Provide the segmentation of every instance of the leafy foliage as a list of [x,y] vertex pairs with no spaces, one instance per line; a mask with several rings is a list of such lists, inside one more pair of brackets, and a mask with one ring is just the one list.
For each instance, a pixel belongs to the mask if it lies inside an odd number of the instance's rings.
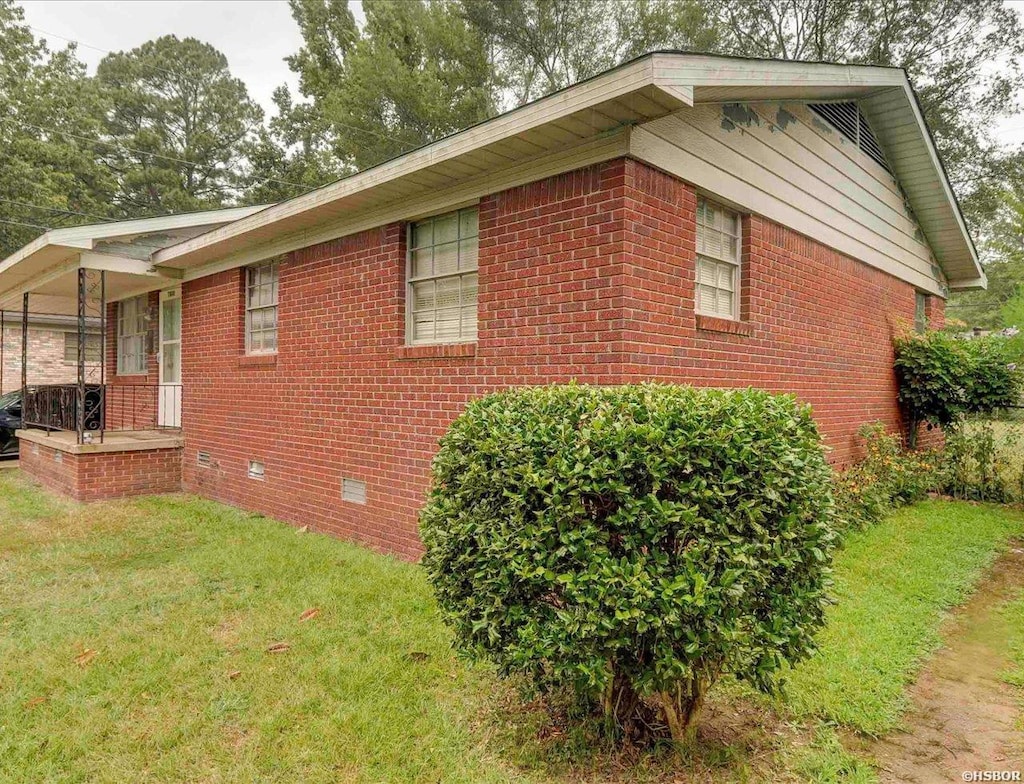
[[1024,455],[1021,450],[1024,434],[1019,427],[1012,424],[978,419],[947,435],[939,484],[940,491],[952,498],[1000,503],[1024,503]]
[[110,54],[99,63],[96,79],[113,104],[106,121],[106,132],[112,143],[106,148],[104,158],[119,178],[115,202],[123,215],[159,214],[222,206],[232,201],[245,182],[240,173],[244,171],[245,151],[263,118],[262,109],[249,98],[245,85],[230,74],[225,56],[210,45],[193,38],[180,39],[169,34],[129,51]]
[[1013,344],[998,335],[969,340],[941,331],[934,332],[898,338],[895,345],[896,355],[895,366],[899,382],[898,398],[908,414],[908,441],[911,447],[916,446],[917,431],[921,423],[946,428],[954,428],[966,414],[985,413],[1020,402],[1023,380],[1014,362]]
[[503,674],[524,673],[539,689],[568,686],[631,734],[659,714],[677,741],[688,737],[708,686],[725,672],[768,690],[782,664],[804,658],[822,621],[833,540],[830,473],[810,411],[790,398],[756,390],[727,391],[656,385],[601,388],[571,385],[504,391],[471,403],[446,434],[433,464],[434,484],[420,520],[426,567],[445,617],[466,655],[495,662]]
[[492,72],[481,36],[465,21],[456,4],[447,0],[392,2],[388,0],[364,0],[365,28],[359,29],[347,4],[336,0],[290,0],[293,14],[303,34],[304,46],[288,63],[300,76],[300,90],[312,103],[292,105],[287,119],[296,127],[309,122],[327,140],[334,155],[346,166],[362,169],[490,117],[496,112],[493,98]]
[[0,0],[0,185],[0,259],[49,228],[99,221],[109,214],[109,201],[115,182],[101,162],[98,145],[90,141],[100,132],[106,101],[85,76],[85,68],[77,59],[73,48],[52,54],[43,42],[37,42],[23,20],[23,11],[10,0]]
[[459,4],[467,20],[482,36],[493,56],[496,82],[513,105],[520,105],[587,78],[633,57],[655,49],[671,46],[696,50],[715,50],[719,44],[718,30],[707,4],[688,0],[642,0],[637,3],[612,0],[460,0]]
[[837,516],[843,531],[862,528],[880,521],[893,510],[922,500],[940,484],[939,475],[945,459],[941,453],[930,452],[904,451],[901,436],[887,432],[880,422],[861,427],[860,435],[864,442],[866,455],[862,461],[836,473],[834,494],[837,508]]

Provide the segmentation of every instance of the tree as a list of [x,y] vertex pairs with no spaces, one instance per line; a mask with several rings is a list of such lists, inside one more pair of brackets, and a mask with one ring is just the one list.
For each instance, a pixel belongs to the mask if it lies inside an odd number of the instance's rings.
[[250,98],[244,84],[230,74],[225,56],[210,45],[191,38],[180,40],[172,34],[146,43],[131,51],[110,54],[99,63],[96,79],[112,104],[105,121],[108,144],[103,158],[117,175],[118,187],[113,202],[123,216],[158,214],[219,207],[232,202],[246,183],[246,151],[256,138],[264,113]]
[[499,83],[514,106],[530,101],[606,70],[629,58],[657,48],[671,47],[710,50],[718,44],[717,28],[704,9],[706,4],[688,0],[640,0],[628,3],[609,0],[460,0],[462,12],[470,23],[484,38],[493,56]]
[[23,23],[23,12],[9,0],[0,0],[0,151],[0,259],[33,239],[47,228],[96,222],[109,214],[109,198],[115,183],[98,158],[98,139],[105,102],[76,57],[74,47],[53,54]]
[[362,169],[480,121],[494,114],[491,71],[480,37],[461,16],[456,5],[448,0],[401,0],[365,0],[366,25],[360,31],[346,3],[339,0],[290,0],[293,14],[303,34],[304,46],[288,63],[300,76],[300,91],[312,103],[290,107],[286,122],[294,127],[305,123],[324,133],[341,165]]
[[274,91],[273,98],[277,111],[267,127],[260,130],[256,138],[249,146],[246,152],[250,167],[250,186],[244,197],[245,203],[258,204],[282,201],[330,182],[351,171],[332,152],[327,131],[315,107],[310,104],[294,105],[288,86],[281,86]]
[[957,319],[972,327],[995,329],[1007,327],[1024,327],[1024,149],[1019,154],[1021,181],[1014,187],[1010,187],[996,195],[995,218],[988,223],[982,247],[988,281],[988,289],[956,293],[947,306],[947,318]]

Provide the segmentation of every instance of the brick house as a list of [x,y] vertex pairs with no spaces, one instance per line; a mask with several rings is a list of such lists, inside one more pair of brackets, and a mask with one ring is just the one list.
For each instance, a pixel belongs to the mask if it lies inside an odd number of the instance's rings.
[[[878,420],[899,429],[891,338],[902,325],[940,324],[949,289],[985,286],[982,269],[910,84],[899,69],[655,53],[338,182],[154,250],[147,258],[106,263],[109,389],[132,383],[159,385],[166,362],[180,367],[181,415],[153,436],[110,436],[106,445],[48,442],[36,433],[23,433],[22,458],[27,472],[82,499],[176,487],[411,557],[419,552],[416,523],[438,437],[470,398],[507,386],[565,381],[613,384],[651,379],[713,386],[755,386],[793,393],[811,404],[837,464],[856,458],[859,425]],[[0,307],[45,289],[8,262],[0,263]],[[137,357],[135,313],[161,313],[158,337]],[[64,277],[100,266],[81,258]],[[113,266],[131,281],[110,283]]]
[[[78,343],[77,318],[68,315],[31,313],[28,325],[28,358],[27,375],[29,384],[67,384],[77,380],[77,357]],[[20,312],[4,311],[0,313],[0,395],[21,388],[22,357],[21,350],[22,337]],[[86,350],[91,372],[98,361],[103,343],[99,323],[91,318],[87,323]]]

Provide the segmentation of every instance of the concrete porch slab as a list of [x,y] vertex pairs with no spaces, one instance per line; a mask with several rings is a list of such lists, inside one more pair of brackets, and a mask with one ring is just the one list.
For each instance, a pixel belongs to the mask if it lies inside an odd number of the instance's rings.
[[160,430],[126,431],[108,431],[104,433],[103,443],[99,443],[99,433],[94,433],[94,443],[77,444],[77,433],[65,431],[50,432],[34,429],[24,429],[16,431],[16,436],[23,442],[36,443],[65,453],[78,455],[157,450],[162,449],[181,449],[184,444],[184,438],[180,431]]

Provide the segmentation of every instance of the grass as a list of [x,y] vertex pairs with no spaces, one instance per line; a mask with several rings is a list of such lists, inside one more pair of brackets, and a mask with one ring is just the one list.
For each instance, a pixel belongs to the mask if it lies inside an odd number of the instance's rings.
[[666,752],[624,754],[603,746],[585,728],[561,732],[542,705],[524,704],[486,669],[455,660],[419,567],[210,502],[181,495],[84,506],[61,503],[27,485],[15,472],[0,475],[0,780],[49,782],[196,781],[492,782],[635,781],[762,781],[870,782],[872,770],[840,745],[834,723],[880,733],[898,722],[905,686],[935,644],[943,609],[960,602],[1009,536],[1024,532],[1024,516],[992,507],[936,502],[920,505],[851,538],[837,560],[837,596],[819,655],[790,673],[790,689],[781,701],[759,700],[730,684],[716,690],[699,747],[681,764]]
[[786,704],[798,716],[820,716],[869,734],[880,734],[897,727],[905,704],[905,686],[912,681],[924,658],[940,644],[939,626],[946,610],[962,602],[1009,539],[1024,532],[1024,514],[995,506],[932,501],[899,511],[881,524],[851,536],[836,558],[835,603],[828,613],[828,624],[819,637],[820,653],[791,672]]
[[[130,781],[507,781],[520,779],[487,754],[470,723],[486,693],[487,681],[454,660],[419,568],[323,537],[298,534],[294,529],[212,503],[178,496],[82,508],[55,504],[5,475],[0,487],[0,780],[119,782]],[[315,618],[300,622],[303,611],[319,608]],[[274,643],[287,643],[286,652],[268,653]]]

